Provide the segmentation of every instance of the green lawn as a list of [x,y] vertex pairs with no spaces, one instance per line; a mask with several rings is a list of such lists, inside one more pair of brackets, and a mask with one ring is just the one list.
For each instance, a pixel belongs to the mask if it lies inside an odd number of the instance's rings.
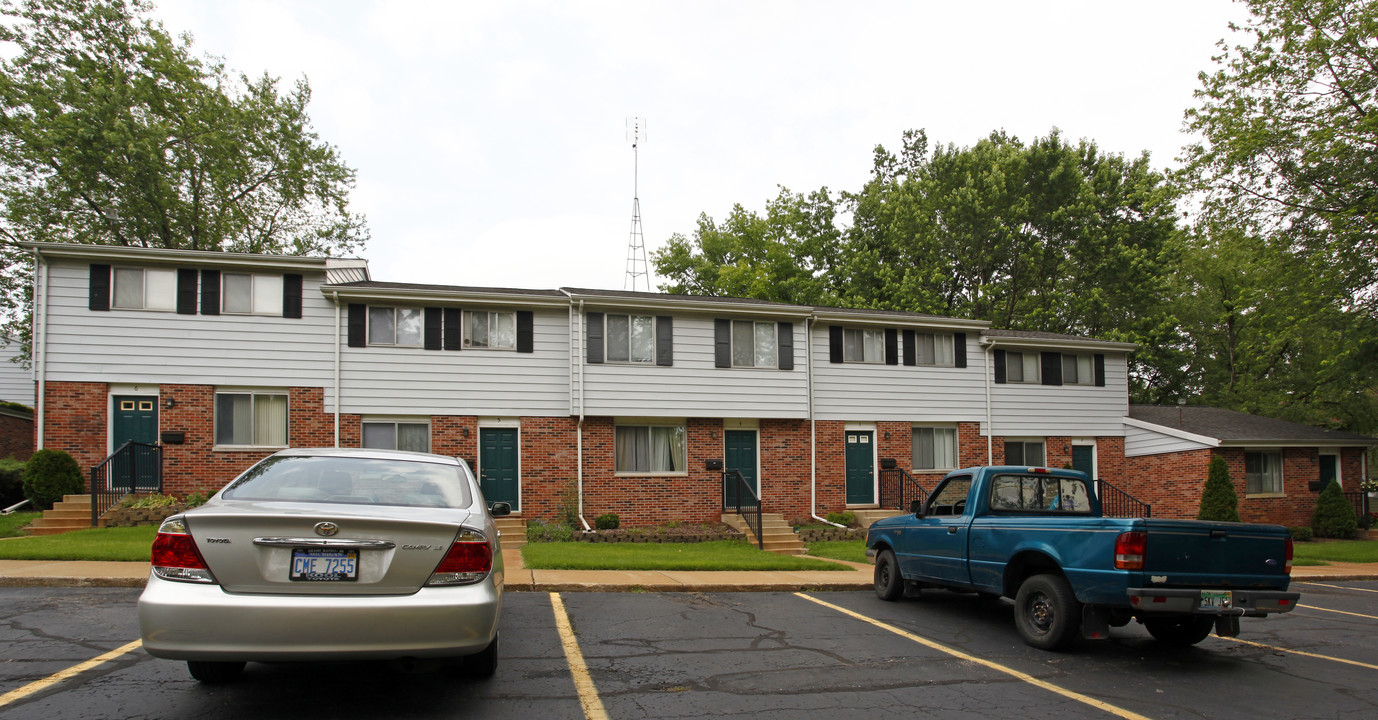
[[25,534],[20,530],[34,520],[41,517],[42,512],[16,512],[9,515],[0,515],[0,538],[11,537],[18,537]]
[[1349,541],[1303,542],[1294,543],[1294,565],[1298,566],[1323,564],[1327,561],[1333,562],[1378,563],[1378,541],[1368,540]]
[[847,540],[843,541],[822,541],[808,544],[808,555],[860,563],[867,563],[865,540]]
[[852,570],[848,567],[815,559],[764,552],[742,541],[729,540],[701,543],[592,543],[576,542],[530,543],[522,548],[525,566],[532,569],[687,571],[794,570]]
[[0,541],[0,559],[21,560],[56,560],[149,561],[152,543],[157,531],[157,526],[102,528],[76,531],[57,535],[25,537]]

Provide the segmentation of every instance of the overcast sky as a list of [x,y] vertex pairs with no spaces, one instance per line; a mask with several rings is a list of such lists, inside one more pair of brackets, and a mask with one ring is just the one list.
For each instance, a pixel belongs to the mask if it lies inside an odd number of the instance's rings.
[[309,109],[316,130],[359,174],[351,205],[367,217],[373,238],[364,252],[375,280],[532,288],[576,287],[624,289],[633,201],[633,152],[625,131],[628,117],[645,117],[649,136],[640,144],[640,208],[648,254],[676,233],[691,235],[700,212],[721,220],[736,202],[760,212],[782,185],[796,191],[859,189],[869,174],[874,145],[897,149],[904,129],[925,128],[931,141],[966,146],[1000,128],[1027,141],[1059,127],[1068,139],[1090,138],[1106,151],[1136,156],[1147,149],[1157,167],[1171,166],[1185,141],[1182,116],[1230,21],[1244,21],[1248,10],[1227,0],[939,2],[473,2],[252,1],[159,0],[155,15],[173,32],[191,32],[197,51],[221,56],[232,71],[308,80],[314,93]]

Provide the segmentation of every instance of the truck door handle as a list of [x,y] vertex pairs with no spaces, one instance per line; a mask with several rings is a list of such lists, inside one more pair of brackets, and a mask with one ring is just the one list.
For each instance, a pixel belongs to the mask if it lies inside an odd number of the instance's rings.
[[949,527],[947,530],[948,534],[956,534],[958,530],[958,528],[954,526],[955,527]]

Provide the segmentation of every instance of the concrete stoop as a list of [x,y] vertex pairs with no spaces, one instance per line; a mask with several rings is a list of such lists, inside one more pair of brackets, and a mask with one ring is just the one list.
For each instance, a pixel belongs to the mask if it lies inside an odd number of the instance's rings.
[[44,511],[43,515],[32,523],[27,530],[30,535],[52,535],[91,528],[91,497],[88,493],[82,495],[65,495],[62,501],[54,503],[53,509]]
[[875,521],[886,518],[900,515],[905,513],[899,510],[877,509],[872,510],[852,510],[855,516],[858,524],[863,528],[869,528]]
[[501,544],[504,549],[521,549],[526,543],[526,522],[522,517],[507,516],[494,518],[495,523],[501,535]]
[[[805,546],[794,531],[792,526],[785,521],[782,514],[765,512],[762,516],[762,542],[764,550],[787,555],[805,555]],[[736,514],[723,514],[722,521],[746,534],[748,540],[754,543],[757,539],[742,517]]]

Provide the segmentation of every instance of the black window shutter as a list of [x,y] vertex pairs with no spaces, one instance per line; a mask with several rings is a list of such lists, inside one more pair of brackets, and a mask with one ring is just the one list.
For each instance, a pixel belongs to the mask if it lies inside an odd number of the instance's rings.
[[916,340],[915,331],[910,329],[906,329],[902,331],[903,333],[903,364],[907,366],[912,366],[916,365]]
[[195,315],[197,311],[198,279],[199,274],[196,269],[177,269],[177,303],[176,312],[180,314]]
[[898,354],[898,331],[893,328],[887,328],[884,333],[884,356],[885,364],[890,365],[898,365],[899,361]]
[[725,319],[714,319],[715,343],[715,367],[722,368],[731,367],[731,320]]
[[1061,353],[1055,352],[1041,352],[1041,372],[1042,376],[1041,383],[1043,385],[1058,386],[1062,385],[1062,362]]
[[349,303],[348,308],[347,335],[347,346],[352,347],[366,347],[366,326],[367,308],[366,304]]
[[997,384],[1006,384],[1006,351],[999,349],[994,349],[994,382]]
[[956,368],[967,368],[967,362],[966,333],[954,333],[953,338],[954,362]]
[[656,316],[656,365],[661,366],[673,366],[673,318],[669,316]]
[[89,309],[93,311],[108,311],[110,307],[111,275],[111,266],[106,264],[90,264]]
[[303,300],[303,275],[287,273],[283,277],[283,318],[302,318]]
[[449,351],[457,351],[462,349],[462,310],[458,308],[448,307],[443,310],[443,349]]
[[778,325],[778,368],[782,370],[794,370],[794,351],[793,344],[794,326],[793,322],[781,321]]
[[587,329],[586,334],[587,339],[586,362],[592,364],[600,364],[604,362],[605,355],[604,338],[604,314],[600,312],[588,312],[586,316]]
[[1098,353],[1093,356],[1094,370],[1094,380],[1095,386],[1101,387],[1105,387],[1105,355]]
[[200,311],[202,315],[219,315],[221,291],[220,278],[220,270],[201,270],[201,306]]
[[842,363],[844,360],[843,343],[843,327],[834,325],[829,327],[829,343],[830,363]]
[[438,307],[425,307],[423,315],[423,347],[427,350],[441,350],[443,345],[443,309]]
[[517,338],[516,348],[518,353],[534,353],[534,311],[516,311]]

